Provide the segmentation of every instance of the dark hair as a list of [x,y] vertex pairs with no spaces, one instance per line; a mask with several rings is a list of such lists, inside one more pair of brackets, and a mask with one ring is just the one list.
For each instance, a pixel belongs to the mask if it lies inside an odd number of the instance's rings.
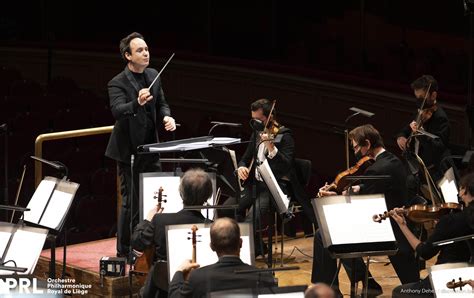
[[[270,112],[273,104],[270,100],[262,98],[255,101],[251,104],[251,111],[255,112],[256,111],[260,109],[262,109],[263,113],[264,116],[269,117]],[[272,113],[275,118],[276,114],[275,108]]]
[[179,189],[180,194],[183,200],[183,204],[186,206],[194,206],[192,205],[200,206],[204,204],[211,196],[213,191],[212,182],[210,177],[207,173],[200,169],[190,169],[185,173],[181,179]]
[[419,90],[421,89],[426,91],[430,85],[431,84],[430,90],[430,94],[433,92],[438,91],[438,84],[436,80],[433,76],[429,75],[423,75],[411,83],[411,88],[414,90]]
[[470,173],[462,177],[459,182],[459,186],[460,190],[461,188],[465,190],[466,192],[472,196],[474,196],[474,173]]
[[210,230],[211,246],[214,251],[219,254],[234,254],[240,250],[240,228],[237,222],[233,219],[225,217],[226,218],[220,218],[211,224]]
[[383,141],[381,136],[379,132],[370,124],[366,124],[355,128],[351,131],[350,130],[349,136],[348,134],[349,139],[354,140],[358,145],[363,146],[367,145],[366,140],[370,141],[372,148],[380,147],[384,147]]
[[125,56],[125,53],[127,53],[131,54],[130,45],[130,43],[133,39],[138,38],[145,40],[144,39],[144,38],[140,33],[134,32],[125,37],[120,41],[120,50],[121,56],[127,63],[128,61]]

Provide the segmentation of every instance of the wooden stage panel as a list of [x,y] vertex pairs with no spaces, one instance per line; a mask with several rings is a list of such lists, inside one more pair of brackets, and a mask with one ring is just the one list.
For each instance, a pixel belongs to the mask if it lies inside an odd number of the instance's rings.
[[[74,279],[74,284],[92,285],[86,296],[91,297],[129,297],[129,280],[128,275],[121,277],[104,277],[103,285],[101,285],[99,265],[100,259],[105,256],[116,256],[116,238],[106,239],[67,246],[66,252],[67,256],[65,278]],[[49,249],[42,252],[34,273],[35,277],[45,280],[49,279],[49,266],[51,253]],[[56,250],[56,277],[60,278],[62,273],[63,261],[63,248],[59,246]],[[132,293],[137,294],[141,286],[135,276],[132,281]]]

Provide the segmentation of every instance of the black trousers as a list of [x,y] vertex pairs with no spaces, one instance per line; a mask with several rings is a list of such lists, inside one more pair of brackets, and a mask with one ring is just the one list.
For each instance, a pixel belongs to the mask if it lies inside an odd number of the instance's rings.
[[[119,255],[128,256],[130,249],[130,231],[133,230],[139,221],[139,174],[145,172],[156,172],[161,171],[161,166],[159,162],[159,156],[156,154],[145,154],[141,155],[137,155],[134,162],[133,181],[133,191],[131,190],[132,178],[131,168],[129,164],[118,162],[118,169],[120,180],[120,189],[122,197],[122,204],[118,219],[117,230],[117,251]],[[131,222],[132,208],[133,210],[133,216],[132,227]]]

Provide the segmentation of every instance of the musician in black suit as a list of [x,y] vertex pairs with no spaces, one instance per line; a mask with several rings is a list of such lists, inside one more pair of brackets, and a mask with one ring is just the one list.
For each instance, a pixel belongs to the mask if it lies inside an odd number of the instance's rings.
[[242,243],[240,236],[240,228],[235,220],[228,218],[220,218],[213,223],[210,228],[211,248],[217,255],[219,259],[217,263],[196,269],[199,265],[188,260],[184,262],[180,266],[174,275],[169,288],[169,297],[204,297],[209,292],[243,288],[268,287],[276,285],[270,272],[245,274],[236,274],[235,270],[250,270],[256,268],[247,264],[243,263],[239,256]]
[[[437,103],[438,91],[438,84],[435,78],[430,75],[424,75],[412,82],[411,87],[417,100],[417,104],[421,109],[421,105],[424,101],[423,111],[420,116],[420,123],[425,131],[439,137],[437,138],[431,138],[427,136],[420,136],[415,139],[419,141],[419,145],[416,145],[416,141],[412,140],[410,145],[414,152],[418,148],[418,152],[416,152],[424,162],[432,177],[436,181],[442,177],[445,169],[441,163],[444,158],[450,155],[449,147],[450,129],[450,125],[448,117],[442,107]],[[415,120],[405,126],[397,136],[397,144],[403,152],[407,149],[407,138],[418,130],[417,124]]]
[[[461,262],[469,262],[474,252],[474,240],[454,242],[454,243],[441,246],[433,246],[434,242],[446,240],[453,238],[474,234],[474,195],[474,174],[472,173],[465,176],[460,180],[459,187],[459,195],[465,207],[463,211],[450,213],[440,218],[433,231],[426,241],[420,241],[411,231],[408,227],[404,216],[396,212],[402,212],[402,208],[396,208],[392,216],[399,226],[403,234],[409,242],[413,250],[425,260],[430,259],[438,254],[436,264],[454,263]],[[428,276],[426,278],[418,282],[404,284],[395,288],[392,293],[392,297],[412,297],[416,294],[417,297],[434,297],[433,290]]]
[[[132,248],[140,254],[147,248],[154,246],[154,252],[153,265],[148,276],[143,289],[143,297],[167,297],[168,276],[166,263],[167,259],[167,253],[165,229],[167,225],[203,223],[207,221],[203,216],[199,210],[182,210],[176,213],[158,213],[157,206],[148,213],[147,218],[136,226],[131,238]],[[179,190],[181,196],[183,200],[183,206],[202,206],[212,195],[212,182],[210,176],[202,170],[198,169],[191,169],[186,172],[181,179]]]
[[[118,173],[120,177],[122,202],[117,228],[117,251],[119,256],[129,256],[131,204],[133,196],[133,227],[138,221],[138,199],[139,173],[161,171],[159,156],[155,154],[143,155],[137,155],[137,146],[152,143],[158,142],[157,128],[162,122],[166,130],[171,131],[176,129],[175,120],[171,117],[170,109],[165,99],[160,79],[158,79],[151,89],[148,88],[159,72],[154,69],[148,68],[150,57],[147,45],[141,34],[134,32],[122,39],[120,43],[120,50],[122,57],[127,63],[126,68],[108,83],[108,89],[111,111],[116,121],[106,151],[105,155],[117,161],[118,165]],[[133,168],[133,191],[131,191],[132,173],[131,168],[131,155],[135,156]]]
[[[385,194],[385,198],[388,209],[399,207],[406,205],[407,192],[406,185],[407,174],[405,168],[400,160],[393,154],[385,150],[382,138],[377,130],[371,125],[363,125],[352,130],[349,135],[356,158],[359,159],[365,156],[369,156],[375,160],[373,164],[369,166],[364,174],[369,176],[386,175],[390,176],[390,179],[382,180],[367,180],[358,185],[353,186],[351,192],[358,194],[374,194],[381,193]],[[408,243],[397,225],[392,222],[395,237],[398,243],[399,249],[398,253],[394,256],[390,256],[391,262],[399,278],[403,282],[401,283],[419,281],[419,271],[417,267],[414,255]],[[333,284],[334,288],[338,289],[338,279],[336,275],[336,260],[331,258],[328,251],[324,249],[321,237],[318,233],[314,238],[314,253],[312,277],[312,283],[323,282],[329,284]],[[356,281],[364,280],[366,267],[361,258],[356,259],[356,267],[352,269],[351,260],[342,260],[350,279],[352,270],[356,270]],[[381,294],[382,290],[380,286],[371,278],[368,285],[374,294]],[[326,191],[324,187],[320,189],[319,196],[336,195],[336,192]]]
[[[280,187],[285,194],[292,196],[302,205],[306,215],[313,222],[315,222],[314,214],[308,197],[303,188],[298,182],[294,168],[295,143],[292,133],[290,129],[278,123],[275,118],[276,112],[274,108],[272,112],[272,102],[267,99],[259,99],[251,104],[251,114],[254,131],[251,136],[248,146],[238,165],[238,176],[244,183],[244,189],[238,201],[240,214],[244,216],[247,209],[250,220],[252,213],[251,207],[254,202],[252,199],[252,182],[255,181],[258,197],[259,198],[255,201],[258,219],[260,214],[267,214],[270,209],[271,198],[267,187],[258,173],[254,171],[256,164],[254,160],[255,150],[258,150],[257,154],[257,158],[260,163],[267,160],[272,171]],[[237,199],[231,198],[224,204],[235,204]],[[266,123],[267,124],[266,131],[261,131]],[[255,140],[260,144],[258,149]],[[274,143],[273,139],[280,139]]]

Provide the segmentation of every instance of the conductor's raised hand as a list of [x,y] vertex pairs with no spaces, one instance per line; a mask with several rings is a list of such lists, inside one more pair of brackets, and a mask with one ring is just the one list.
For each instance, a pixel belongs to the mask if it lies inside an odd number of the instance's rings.
[[139,91],[137,101],[138,99],[138,103],[142,106],[152,99],[153,99],[153,97],[150,92],[148,88],[144,88]]

